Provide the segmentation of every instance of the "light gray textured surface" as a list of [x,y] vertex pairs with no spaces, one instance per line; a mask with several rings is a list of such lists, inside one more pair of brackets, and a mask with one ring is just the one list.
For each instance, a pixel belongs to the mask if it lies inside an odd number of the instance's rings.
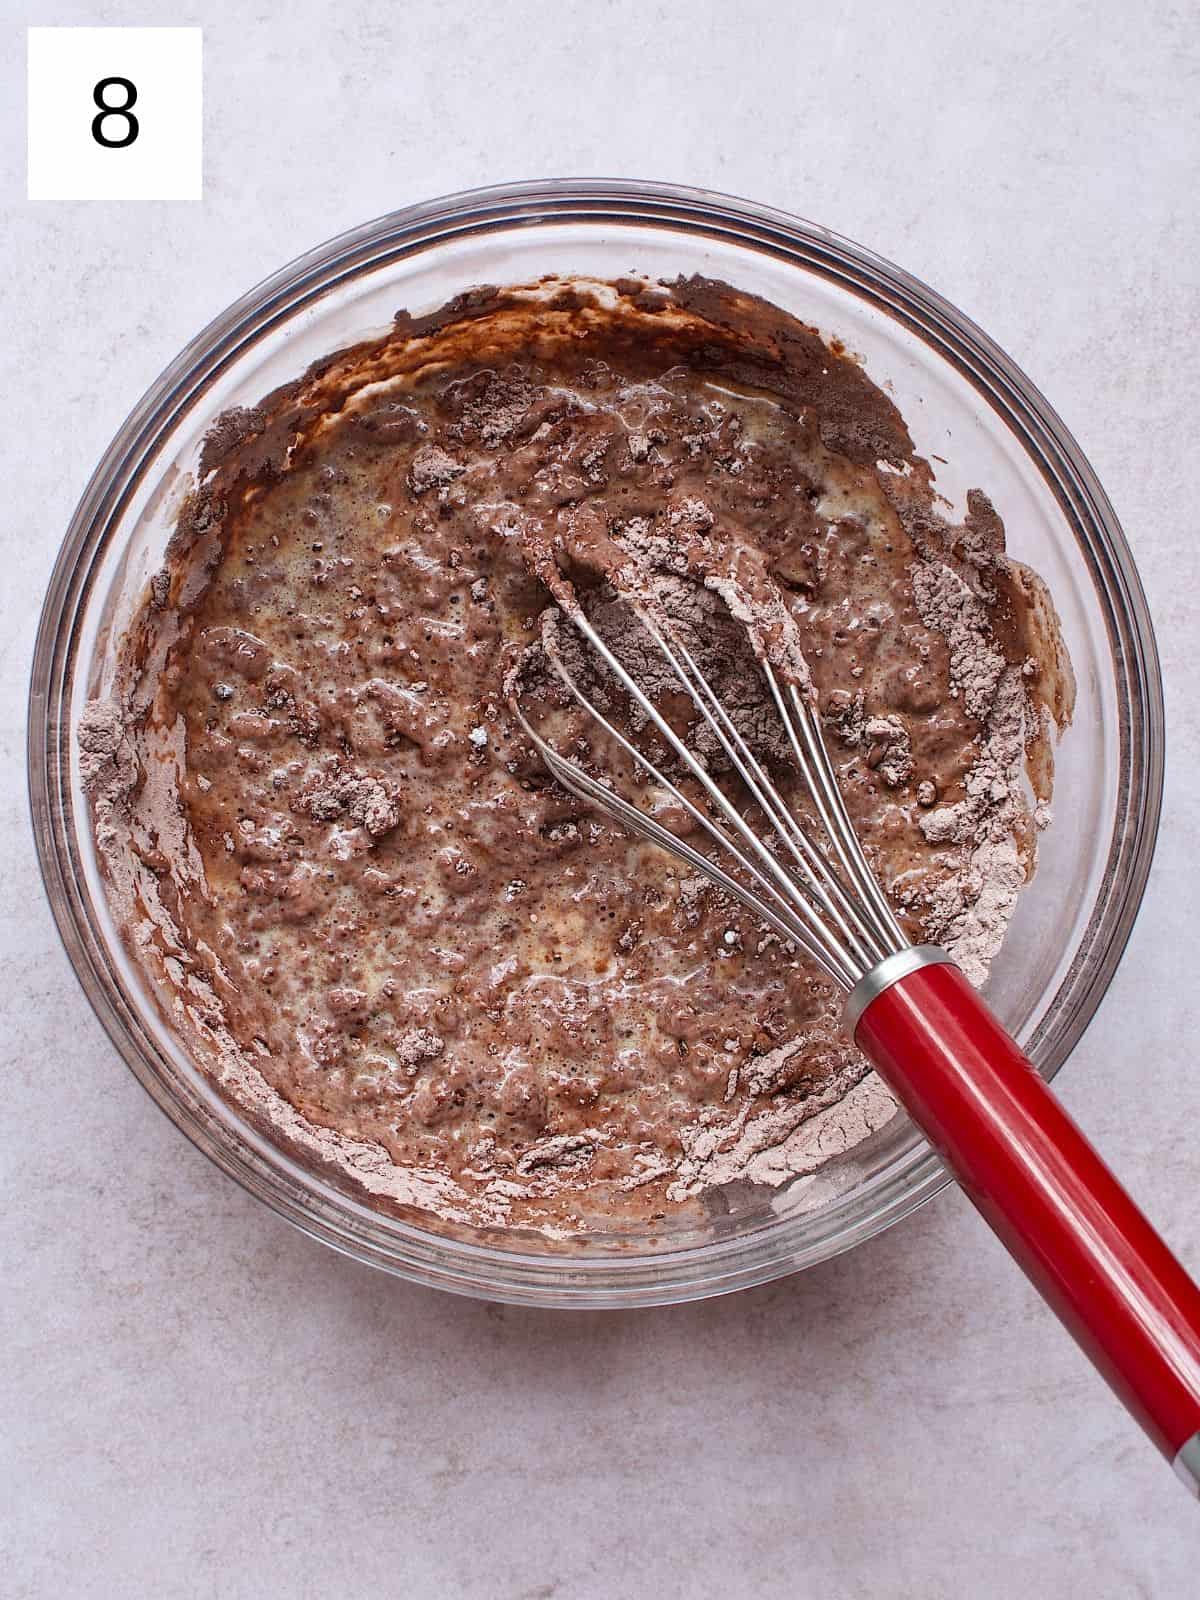
[[[0,91],[4,395],[0,713],[3,1013],[3,1454],[0,1591],[20,1597],[474,1597],[507,1600],[773,1596],[1184,1600],[1195,1593],[1200,1521],[1183,1493],[956,1195],[824,1269],[716,1304],[631,1314],[541,1315],[463,1302],[388,1281],[312,1245],[220,1178],[159,1116],[103,1038],[61,953],[37,878],[23,786],[24,695],[37,610],[60,536],[88,472],[137,395],[203,322],[270,269],[344,227],[411,200],[488,181],[571,172],[657,177],[739,192],[814,217],[901,262],[975,316],[1040,383],[1081,439],[1125,522],[1161,634],[1171,737],[1166,819],[1147,902],[1121,972],[1060,1087],[1188,1262],[1200,1270],[1200,1076],[1196,1075],[1195,884],[1200,845],[1195,411],[1200,385],[1200,51],[1193,3],[832,5],[464,4],[459,1],[265,5],[62,4],[25,13],[6,0]],[[206,28],[206,197],[203,205],[27,205],[24,199],[23,24],[201,22]]]

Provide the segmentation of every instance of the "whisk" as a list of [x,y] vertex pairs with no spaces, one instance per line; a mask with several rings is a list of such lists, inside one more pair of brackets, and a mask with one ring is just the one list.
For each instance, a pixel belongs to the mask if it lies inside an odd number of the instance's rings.
[[[696,714],[745,790],[735,801],[717,781],[691,733],[683,736],[613,651],[582,608],[570,599],[545,620],[542,650],[575,701],[716,847],[710,856],[549,742],[525,715],[520,678],[509,681],[509,702],[550,774],[576,796],[687,863],[804,952],[846,992],[845,1028],[941,1156],[985,1219],[1192,1492],[1200,1498],[1200,1291],[945,951],[909,942],[868,862],[842,798],[812,696],[755,652],[813,818],[802,820],[789,805],[662,608],[621,596]],[[598,707],[556,647],[554,629],[563,613],[628,697],[640,727],[654,730],[678,779]]]

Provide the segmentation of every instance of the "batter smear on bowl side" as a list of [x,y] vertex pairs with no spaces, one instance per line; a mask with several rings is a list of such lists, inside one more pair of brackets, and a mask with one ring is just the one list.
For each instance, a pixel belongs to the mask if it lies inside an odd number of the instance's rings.
[[896,408],[849,355],[781,311],[717,283],[549,281],[519,289],[481,290],[321,362],[295,384],[216,422],[166,557],[122,638],[114,681],[83,717],[79,755],[114,914],[183,1046],[221,1092],[289,1152],[382,1209],[421,1220],[590,1233],[646,1224],[738,1180],[777,1184],[818,1164],[830,1140],[869,1132],[892,1108],[839,1028],[842,994],[816,967],[701,878],[586,808],[548,778],[509,707],[505,686],[518,678],[560,747],[588,760],[588,725],[545,670],[545,645],[571,647],[556,627],[553,592],[567,582],[638,674],[637,643],[607,578],[642,572],[787,792],[786,754],[748,636],[791,640],[813,682],[856,831],[913,939],[940,942],[981,983],[1034,863],[1036,830],[1049,819],[1052,733],[1070,720],[1074,688],[1052,605],[1038,577],[1005,555],[1001,520],[978,490],[954,523]]

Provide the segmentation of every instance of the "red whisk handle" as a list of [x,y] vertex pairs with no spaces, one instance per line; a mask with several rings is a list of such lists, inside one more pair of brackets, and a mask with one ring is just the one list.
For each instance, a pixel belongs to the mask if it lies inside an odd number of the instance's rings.
[[936,1148],[980,1212],[1139,1422],[1195,1493],[1200,1494],[1200,1290],[957,967],[940,952],[924,947],[881,964],[850,996],[855,1041]]

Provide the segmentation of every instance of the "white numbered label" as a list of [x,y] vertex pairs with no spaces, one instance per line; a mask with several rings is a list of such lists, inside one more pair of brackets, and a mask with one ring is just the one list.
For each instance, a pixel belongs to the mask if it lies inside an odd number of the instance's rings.
[[28,195],[31,200],[200,200],[202,192],[202,31],[198,28],[57,27],[28,29]]

